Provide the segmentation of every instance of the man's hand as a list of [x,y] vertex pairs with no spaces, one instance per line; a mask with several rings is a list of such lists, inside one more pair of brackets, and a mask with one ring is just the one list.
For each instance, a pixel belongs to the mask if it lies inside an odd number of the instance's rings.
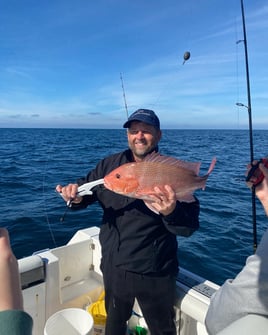
[[69,184],[65,186],[58,185],[56,186],[56,190],[68,204],[70,201],[74,203],[79,203],[82,201],[82,197],[78,196],[77,195],[78,188],[78,184]]
[[160,213],[165,216],[169,215],[170,214],[175,210],[176,206],[176,195],[174,191],[169,185],[165,185],[164,189],[165,187],[164,193],[159,187],[155,187],[154,190],[156,192],[155,201],[150,204]]

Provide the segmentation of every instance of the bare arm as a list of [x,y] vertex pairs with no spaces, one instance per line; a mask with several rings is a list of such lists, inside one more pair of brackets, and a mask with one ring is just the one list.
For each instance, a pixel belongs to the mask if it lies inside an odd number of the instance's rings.
[[18,263],[11,249],[10,245],[9,236],[7,230],[3,228],[0,228],[0,291],[0,311],[15,309],[18,310],[23,310],[23,301],[21,289],[19,273],[18,268]]

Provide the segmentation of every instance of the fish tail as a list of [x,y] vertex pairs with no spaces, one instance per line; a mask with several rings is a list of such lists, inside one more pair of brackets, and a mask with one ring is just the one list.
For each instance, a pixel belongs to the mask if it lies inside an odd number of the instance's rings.
[[203,184],[201,188],[203,190],[205,190],[206,186],[206,181],[208,178],[208,177],[213,170],[215,166],[217,159],[216,161],[216,157],[214,157],[211,162],[210,166],[206,175],[202,176],[201,179],[203,179],[203,183],[202,181]]
[[203,179],[201,185],[200,184],[201,187],[200,188],[204,191],[206,187],[206,182],[208,178],[209,174],[208,172],[202,179]]

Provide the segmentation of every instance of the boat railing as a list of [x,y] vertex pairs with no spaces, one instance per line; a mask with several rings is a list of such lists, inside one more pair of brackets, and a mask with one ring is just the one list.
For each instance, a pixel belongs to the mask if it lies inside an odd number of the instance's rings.
[[23,258],[18,261],[19,269],[21,280],[21,285],[22,289],[25,289],[30,287],[41,283],[45,281],[45,260],[40,257],[41,256],[35,255],[34,255],[27,257]]

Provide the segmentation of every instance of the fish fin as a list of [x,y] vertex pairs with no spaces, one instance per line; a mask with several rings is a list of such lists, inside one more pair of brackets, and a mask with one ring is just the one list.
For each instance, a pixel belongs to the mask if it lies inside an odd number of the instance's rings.
[[177,196],[176,194],[176,196],[177,200],[181,202],[185,202],[190,203],[196,201],[195,196],[194,198],[193,194],[189,193],[185,194],[181,194]]
[[159,212],[152,206],[150,201],[148,201],[144,200],[145,205],[152,211],[154,212],[154,213],[159,215]]
[[215,166],[217,160],[215,156],[212,160],[208,171],[207,174],[208,175],[212,172]]
[[145,157],[144,161],[151,162],[156,162],[164,164],[176,166],[182,168],[193,171],[197,176],[199,173],[200,168],[201,164],[200,162],[188,162],[181,160],[179,160],[173,157],[161,155],[158,153],[153,152]]
[[[212,160],[208,170],[206,174],[200,177],[203,178],[206,180],[210,174],[213,170],[215,166],[217,160],[215,156]],[[205,184],[204,187],[203,189],[205,189]]]

